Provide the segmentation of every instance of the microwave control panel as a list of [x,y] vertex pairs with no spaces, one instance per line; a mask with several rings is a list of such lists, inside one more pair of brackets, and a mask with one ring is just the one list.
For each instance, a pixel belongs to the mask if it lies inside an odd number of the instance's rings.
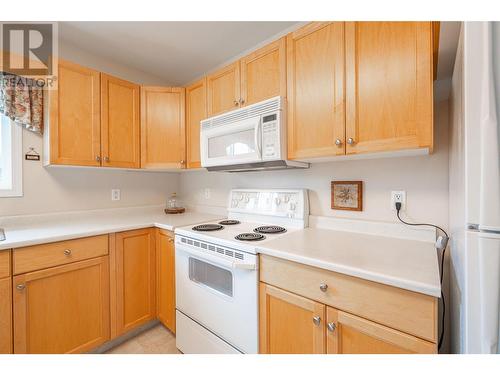
[[281,158],[280,141],[280,134],[279,113],[274,113],[262,116],[262,158],[265,160],[273,160]]

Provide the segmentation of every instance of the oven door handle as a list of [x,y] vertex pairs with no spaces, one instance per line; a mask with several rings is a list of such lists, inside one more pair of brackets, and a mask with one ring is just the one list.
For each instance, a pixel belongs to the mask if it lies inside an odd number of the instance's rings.
[[184,246],[181,244],[177,243],[176,250],[181,251],[196,257],[200,259],[203,259],[228,268],[238,269],[245,270],[256,270],[256,263],[251,263],[233,262],[229,260],[225,259],[221,257],[206,253],[207,252],[193,250]]

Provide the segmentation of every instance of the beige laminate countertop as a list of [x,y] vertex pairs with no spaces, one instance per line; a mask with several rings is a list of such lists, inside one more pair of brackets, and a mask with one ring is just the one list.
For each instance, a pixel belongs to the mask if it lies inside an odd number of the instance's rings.
[[264,254],[344,274],[433,296],[440,297],[441,291],[439,276],[439,263],[434,243],[425,241],[412,240],[359,233],[315,228],[308,228],[298,231],[294,231],[259,246],[257,252]]

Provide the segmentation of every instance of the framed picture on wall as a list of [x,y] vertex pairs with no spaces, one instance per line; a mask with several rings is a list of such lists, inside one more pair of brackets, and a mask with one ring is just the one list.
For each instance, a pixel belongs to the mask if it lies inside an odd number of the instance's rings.
[[363,185],[362,181],[331,181],[331,209],[341,210],[362,211],[363,195]]

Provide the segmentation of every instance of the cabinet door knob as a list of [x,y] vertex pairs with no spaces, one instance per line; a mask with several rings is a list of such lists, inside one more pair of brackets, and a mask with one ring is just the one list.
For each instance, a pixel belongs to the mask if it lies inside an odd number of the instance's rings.
[[110,160],[111,159],[107,156],[105,156],[104,159],[105,162],[109,162]]
[[238,106],[240,104],[239,101],[235,100],[234,101],[234,106]]
[[336,327],[335,323],[331,322],[327,324],[327,327],[328,331],[333,332],[335,331]]
[[315,316],[314,318],[313,316],[313,323],[317,326],[319,326],[321,323],[321,318],[319,316]]
[[347,143],[351,145],[355,143],[353,138],[348,138]]
[[342,141],[340,139],[336,139],[335,142],[336,145],[338,146],[342,145]]
[[169,238],[168,241],[170,242],[174,242],[174,238]]
[[180,160],[180,164],[184,164],[186,162],[184,160]]
[[240,103],[242,106],[245,102],[245,100],[244,99],[240,99]]
[[72,251],[69,249],[65,249],[64,251],[64,255],[69,256],[71,255]]
[[328,288],[328,285],[325,283],[321,283],[319,287],[322,292],[326,292]]
[[16,284],[16,289],[20,291],[24,290],[25,288],[25,284],[18,284],[17,286]]
[[101,157],[100,156],[96,156],[95,159],[98,163],[99,162],[101,161]]

